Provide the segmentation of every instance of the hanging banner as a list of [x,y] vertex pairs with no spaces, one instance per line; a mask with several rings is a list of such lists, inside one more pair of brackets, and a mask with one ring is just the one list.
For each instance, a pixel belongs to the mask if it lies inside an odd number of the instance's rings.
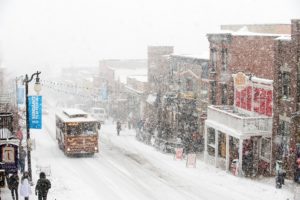
[[42,96],[28,96],[28,102],[29,120],[29,128],[36,129],[41,129],[42,127]]
[[17,91],[17,102],[19,105],[24,104],[25,94],[25,86],[21,85],[23,86],[18,86]]
[[102,83],[102,85],[100,91],[100,98],[103,102],[104,101],[108,99],[107,88],[107,84],[106,83]]

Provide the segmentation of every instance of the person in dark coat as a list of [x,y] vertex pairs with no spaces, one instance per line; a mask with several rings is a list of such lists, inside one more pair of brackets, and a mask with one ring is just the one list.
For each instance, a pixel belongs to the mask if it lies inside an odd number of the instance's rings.
[[25,159],[27,154],[26,152],[22,146],[20,146],[19,157],[19,167],[22,174],[24,173],[25,165]]
[[48,191],[51,187],[51,183],[46,177],[45,173],[43,172],[41,172],[39,176],[40,176],[40,177],[37,182],[35,189],[35,194],[38,195],[38,200],[47,200],[47,197]]
[[9,177],[8,182],[8,186],[11,191],[12,196],[13,200],[18,200],[18,191],[19,181],[19,177],[16,171],[14,174]]
[[119,121],[117,121],[117,128],[116,126],[117,130],[117,135],[121,134],[120,133],[121,127],[121,122]]

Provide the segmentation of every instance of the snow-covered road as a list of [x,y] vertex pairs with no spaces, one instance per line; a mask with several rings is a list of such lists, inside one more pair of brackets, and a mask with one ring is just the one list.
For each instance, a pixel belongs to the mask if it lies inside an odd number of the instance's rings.
[[220,199],[225,200],[276,199],[280,200],[293,199],[293,194],[287,186],[281,190],[275,189],[273,179],[259,181],[236,177],[205,163],[198,157],[196,168],[186,168],[185,164],[185,160],[174,160],[172,155],[162,153],[149,146],[137,141],[133,130],[123,130],[120,136],[116,136],[115,125],[109,122],[102,126],[100,133],[100,152],[92,157],[84,157],[78,158],[66,157],[58,147],[55,137],[55,123],[53,111],[44,116],[43,125],[44,127],[42,131],[32,131],[32,138],[35,138],[36,148],[32,153],[32,168],[35,182],[37,180],[36,165],[43,166],[51,166],[51,175],[52,187],[49,193],[49,199],[64,200],[68,199],[77,200],[96,200],[100,199],[111,200],[149,200],[162,199],[183,200],[187,199],[196,200],[207,200]]

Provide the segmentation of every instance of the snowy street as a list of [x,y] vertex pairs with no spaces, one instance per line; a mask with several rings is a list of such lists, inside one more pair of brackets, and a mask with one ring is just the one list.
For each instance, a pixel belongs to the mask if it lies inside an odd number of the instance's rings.
[[293,194],[290,187],[287,186],[280,190],[275,189],[273,178],[264,180],[263,182],[233,176],[210,165],[204,164],[201,157],[198,158],[196,168],[186,168],[185,164],[185,160],[179,161],[173,159],[173,155],[161,153],[154,148],[137,141],[133,130],[122,130],[120,136],[116,136],[115,125],[108,122],[102,126],[100,133],[100,152],[92,157],[66,157],[58,147],[55,137],[54,114],[50,112],[49,114],[44,116],[44,129],[41,131],[32,131],[32,138],[35,138],[36,144],[36,148],[32,154],[32,170],[35,182],[37,179],[36,166],[51,166],[51,174],[49,177],[52,183],[52,187],[49,193],[49,199],[69,199],[76,200],[87,199],[91,200],[104,199],[128,199],[132,200],[163,199],[235,199],[239,200],[254,199],[293,199]]
[[93,0],[89,1],[75,0],[0,0],[0,200],[206,200],[300,200],[300,0],[259,1],[251,0],[242,1],[234,0],[190,0],[186,1],[160,0]]

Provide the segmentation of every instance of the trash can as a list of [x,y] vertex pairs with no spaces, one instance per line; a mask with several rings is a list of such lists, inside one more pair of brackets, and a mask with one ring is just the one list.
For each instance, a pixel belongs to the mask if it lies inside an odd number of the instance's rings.
[[238,170],[239,164],[239,160],[238,159],[234,159],[231,164],[231,171],[233,175],[237,176],[238,174],[239,168]]

